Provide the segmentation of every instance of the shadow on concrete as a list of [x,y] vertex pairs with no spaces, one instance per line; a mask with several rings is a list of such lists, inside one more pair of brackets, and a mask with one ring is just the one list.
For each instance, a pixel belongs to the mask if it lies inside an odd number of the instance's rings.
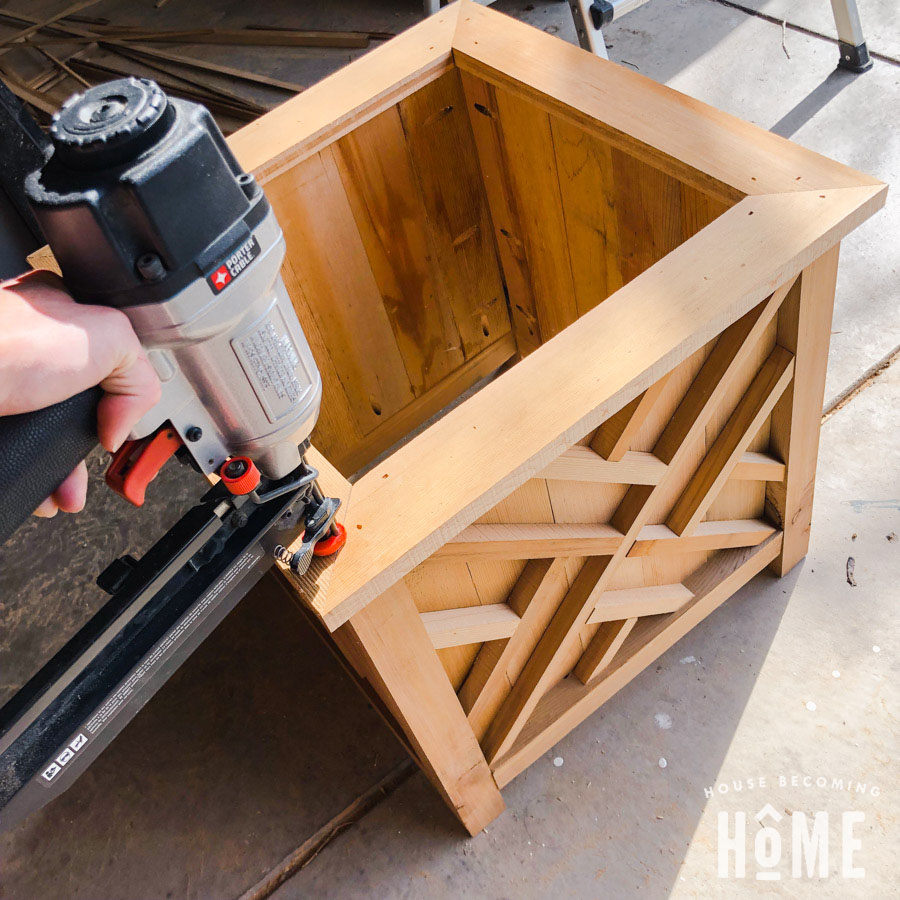
[[421,774],[414,777],[347,833],[338,837],[315,861],[275,892],[276,900],[322,897],[417,896],[456,898],[461,896],[543,898],[550,896],[667,896],[678,880],[681,864],[707,802],[704,790],[715,783],[800,573],[796,570],[781,581],[765,574],[751,582],[503,790],[508,810],[483,833],[468,841],[453,826],[440,798]]
[[770,128],[770,131],[785,138],[790,138],[805,124],[860,75],[836,68],[811,92],[798,103]]

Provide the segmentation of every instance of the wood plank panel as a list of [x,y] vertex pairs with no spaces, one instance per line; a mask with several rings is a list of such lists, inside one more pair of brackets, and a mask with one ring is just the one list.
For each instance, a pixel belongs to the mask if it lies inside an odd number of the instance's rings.
[[518,203],[506,164],[503,133],[500,127],[495,88],[465,72],[460,72],[467,110],[477,150],[477,154],[490,211],[496,244],[501,262],[516,342],[521,356],[526,356],[539,346],[542,340],[523,236],[524,229],[518,210]]
[[546,342],[578,318],[571,264],[549,114],[505,91],[497,90],[495,96],[498,118],[503,136],[504,160],[517,202],[523,242],[528,263],[542,342]]
[[451,373],[465,358],[461,338],[435,248],[436,238],[412,164],[400,115],[395,106],[348,134],[334,145],[333,151],[391,326],[415,394],[419,395]]
[[581,315],[593,308],[625,283],[620,268],[621,251],[619,245],[616,209],[618,204],[627,201],[618,190],[613,175],[612,149],[609,145],[562,119],[550,116],[551,130],[564,215],[566,239],[569,247],[577,311]]
[[623,283],[629,282],[682,243],[681,184],[678,180],[656,168],[618,149],[613,149],[610,154],[616,193],[616,211],[620,264]]
[[[297,278],[294,290],[301,290],[318,327],[362,433],[376,428],[381,416],[390,416],[413,399],[412,389],[346,196],[331,155],[327,153],[306,160],[272,182],[267,191],[287,238],[287,257]],[[371,359],[379,359],[378,367],[371,366]]]
[[460,80],[456,71],[451,71],[401,101],[399,109],[408,148],[417,176],[433,236],[436,259],[461,338],[465,357],[470,358],[510,331],[510,323],[478,160]]

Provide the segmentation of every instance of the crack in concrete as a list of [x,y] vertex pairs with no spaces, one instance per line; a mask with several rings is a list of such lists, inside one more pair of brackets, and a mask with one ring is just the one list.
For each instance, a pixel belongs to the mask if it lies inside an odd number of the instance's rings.
[[[806,27],[789,22],[783,19],[743,5],[732,0],[711,0],[709,1],[747,14],[772,24],[838,45],[838,39]],[[894,66],[900,66],[900,60],[882,53],[869,49],[869,55],[872,59],[876,59]]]
[[830,417],[845,406],[888,369],[900,356],[900,344],[870,367],[858,378],[836,396],[825,406],[821,420],[821,424],[825,423]]

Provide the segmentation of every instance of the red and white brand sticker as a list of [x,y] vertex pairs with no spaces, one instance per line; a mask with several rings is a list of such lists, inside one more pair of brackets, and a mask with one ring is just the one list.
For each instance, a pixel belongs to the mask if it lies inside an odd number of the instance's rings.
[[210,283],[214,291],[219,292],[233,279],[225,264],[222,264],[210,277]]
[[257,239],[252,234],[249,239],[234,251],[210,273],[207,276],[207,280],[214,293],[218,294],[245,270],[249,265],[261,252]]

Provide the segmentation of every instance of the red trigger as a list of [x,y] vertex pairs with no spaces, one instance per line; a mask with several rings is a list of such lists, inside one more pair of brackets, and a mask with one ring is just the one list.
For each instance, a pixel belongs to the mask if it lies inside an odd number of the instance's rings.
[[146,488],[156,476],[162,467],[182,445],[182,440],[176,431],[170,426],[163,426],[153,434],[139,440],[127,441],[116,451],[106,473],[105,479],[108,486],[118,494],[136,506],[143,506]]

